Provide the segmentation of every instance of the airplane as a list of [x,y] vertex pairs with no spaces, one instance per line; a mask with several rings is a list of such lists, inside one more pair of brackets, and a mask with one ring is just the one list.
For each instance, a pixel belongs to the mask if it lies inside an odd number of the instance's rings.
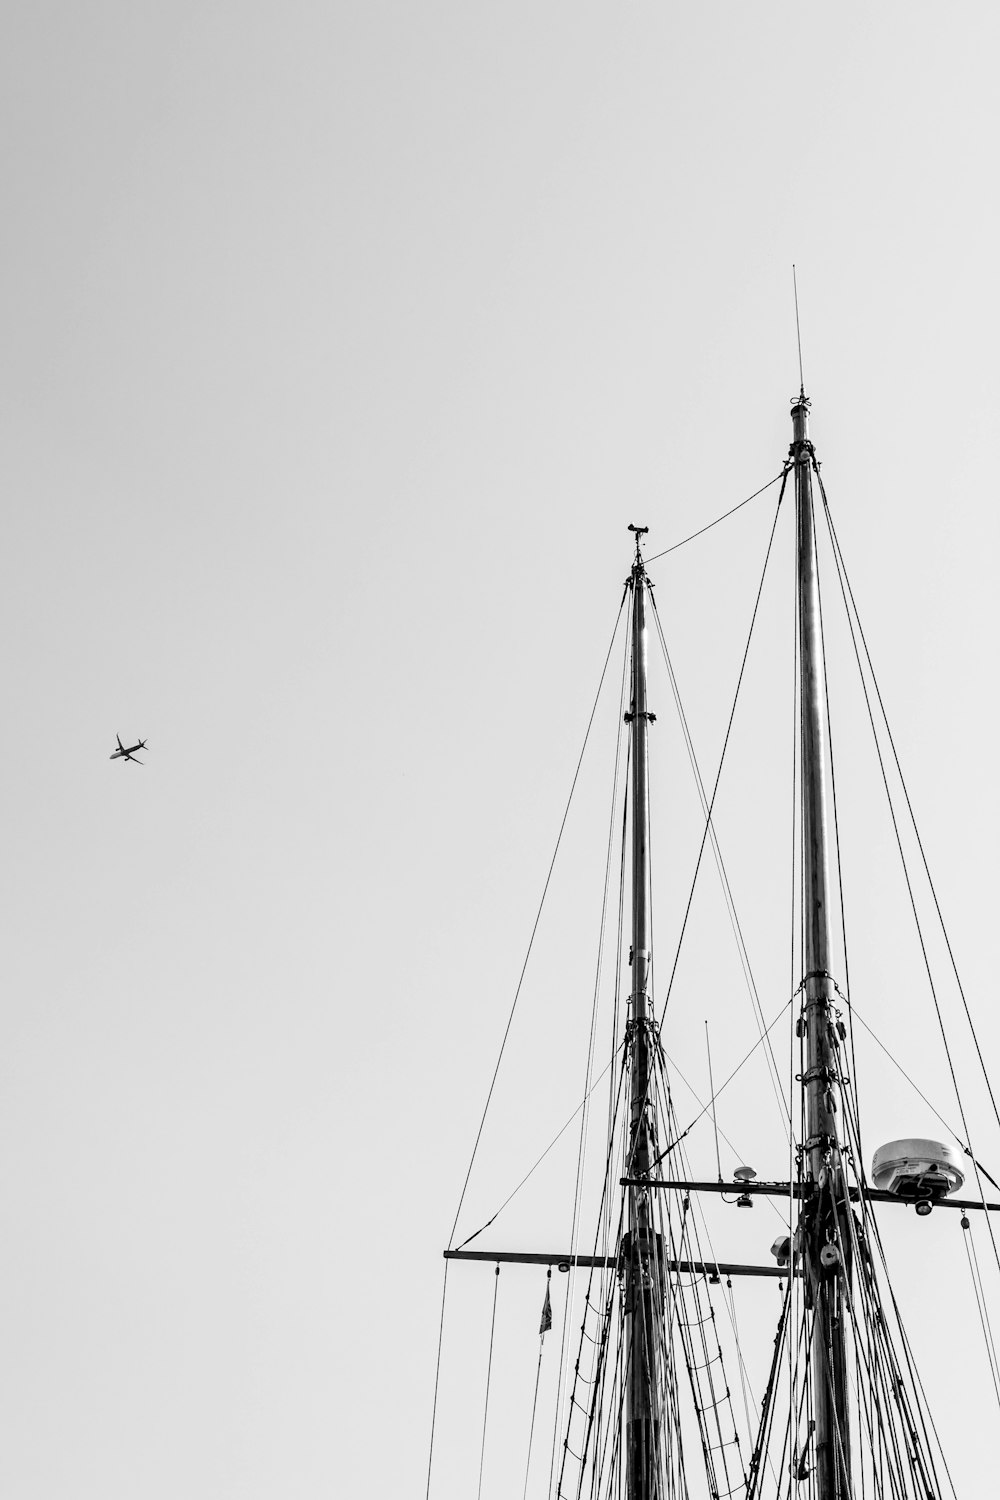
[[138,743],[130,747],[123,746],[120,736],[116,736],[118,748],[109,758],[113,760],[118,758],[122,758],[141,765],[146,763],[138,761],[135,757],[134,752],[141,748],[146,748],[146,742],[140,739]]

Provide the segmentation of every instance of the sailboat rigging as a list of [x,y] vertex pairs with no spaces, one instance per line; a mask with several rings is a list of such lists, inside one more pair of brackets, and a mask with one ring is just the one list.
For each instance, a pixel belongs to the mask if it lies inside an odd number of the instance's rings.
[[[649,621],[660,627],[643,551],[646,527],[633,525],[634,555],[627,584],[629,644],[626,691],[620,901],[629,908],[627,959],[617,957],[616,992],[625,1026],[609,1067],[608,1138],[589,1245],[583,1241],[576,1196],[571,1237],[561,1248],[483,1248],[476,1233],[445,1251],[446,1266],[460,1260],[495,1264],[494,1309],[501,1265],[557,1267],[581,1281],[576,1352],[565,1326],[554,1407],[558,1432],[545,1463],[532,1465],[538,1382],[524,1474],[524,1495],[566,1500],[678,1500],[682,1497],[780,1496],[790,1500],[935,1500],[956,1493],[946,1453],[890,1274],[890,1259],[875,1208],[957,1209],[965,1236],[978,1210],[986,1224],[1000,1203],[986,1199],[968,1135],[962,1144],[979,1196],[960,1196],[967,1169],[960,1149],[935,1141],[909,1137],[878,1149],[870,1177],[854,1085],[854,1022],[835,865],[837,841],[815,487],[829,516],[809,427],[810,403],[802,387],[791,408],[792,439],[780,486],[794,493],[798,807],[796,822],[796,981],[791,1002],[793,1092],[779,1099],[787,1127],[788,1176],[763,1182],[741,1165],[728,1181],[700,1178],[692,1166],[664,1040],[665,1010],[654,998],[650,783]],[[769,1200],[783,1219],[770,1264],[718,1256],[707,1206],[726,1199],[742,1209]],[[777,1283],[780,1293],[773,1341],[755,1392],[740,1344],[732,1282]],[[976,1294],[993,1381],[998,1375],[982,1272],[977,1269]],[[705,819],[698,859],[715,835],[716,780],[710,796],[701,791]],[[547,1280],[542,1338],[553,1320]],[[769,1029],[760,1023],[760,1051],[770,1049]],[[589,1066],[584,1111],[596,1085]]]

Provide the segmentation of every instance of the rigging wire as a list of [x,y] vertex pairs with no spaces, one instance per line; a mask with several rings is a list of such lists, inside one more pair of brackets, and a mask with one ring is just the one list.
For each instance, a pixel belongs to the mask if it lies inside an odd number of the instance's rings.
[[527,1500],[532,1448],[535,1428],[545,1334],[547,1330],[546,1323],[546,1309],[548,1313],[548,1323],[551,1327],[550,1287],[551,1281],[551,1266],[547,1269],[546,1286],[546,1301],[543,1307],[543,1314],[539,1332],[539,1350],[535,1382],[525,1469],[524,1500]]
[[481,1500],[485,1457],[491,1376],[492,1368],[500,1271],[500,1266],[497,1262],[495,1273],[494,1290],[486,1380],[478,1486],[477,1493],[477,1500]]
[[449,1263],[446,1259],[444,1266],[434,1382],[426,1486],[426,1500],[429,1500],[431,1485],[433,1456],[441,1370],[445,1311]]
[[750,1391],[748,1375],[739,1333],[735,1297],[730,1276],[727,1280],[727,1289],[729,1294],[727,1310],[734,1337],[741,1387],[741,1391],[744,1409],[744,1417],[748,1432],[752,1438],[753,1430],[750,1408]]
[[722,1184],[721,1160],[719,1146],[719,1137],[717,1115],[715,1104],[716,1098],[713,1079],[708,1019],[705,1019],[705,1034],[709,1081],[712,1118],[718,1181]]
[[[664,658],[692,772],[701,805],[731,927],[736,943],[745,982],[761,1040],[766,1036],[763,1014],[758,991],[724,860],[706,792],[677,680],[654,599],[653,611],[659,641]],[[768,1065],[779,1106],[779,1114],[783,1111],[776,1063],[768,1043]],[[688,903],[689,912],[704,850],[703,837]],[[682,928],[670,982],[672,986],[684,933]],[[664,1013],[671,992],[669,988],[663,1009]],[[720,782],[717,777],[713,801]]]
[[763,1399],[757,1437],[751,1454],[747,1488],[747,1500],[753,1500],[758,1476],[762,1471],[762,1459],[766,1456],[777,1484],[777,1477],[771,1456],[770,1436],[773,1426],[776,1404],[775,1400],[781,1368],[781,1359],[788,1328],[794,1278],[790,1271],[775,1339],[773,1356]]
[[992,1382],[999,1407],[1000,1405],[1000,1383],[998,1383],[998,1364],[997,1353],[987,1313],[985,1291],[973,1240],[970,1220],[964,1212],[960,1223],[963,1233],[963,1243],[970,1272],[981,1328],[985,1341]]
[[[673,1057],[664,1052],[664,1056],[694,1099],[701,1107],[698,1114],[685,1130],[673,1138],[669,1143],[650,1163],[650,1170],[673,1152],[711,1108],[713,1104],[758,1048],[763,1045],[765,1037],[761,1036],[716,1092],[713,1098],[703,1104],[700,1096]],[[718,1127],[719,1134],[736,1157],[740,1155],[733,1142],[723,1129]],[[792,1003],[787,1000],[766,1031],[771,1031]]]
[[666,556],[691,542],[730,517],[765,492],[780,480],[784,479],[788,469],[784,469],[751,495],[694,533],[660,552],[644,559],[647,565]]
[[[969,1147],[963,1140],[961,1136],[936,1108],[895,1056],[886,1046],[858,1010],[855,1002],[852,1009],[854,1017],[868,1033],[877,1045],[937,1119],[954,1138],[964,1154],[975,1160]],[[980,1162],[976,1162],[980,1172],[1000,1192],[1000,1184]]]
[[[699,1112],[681,1134],[668,1144],[651,1163],[651,1167],[655,1166],[669,1154],[679,1142],[686,1137],[694,1126],[714,1104],[752,1056],[764,1043],[764,1039],[776,1025],[795,998],[795,994],[784,1003],[770,1024],[711,1097],[701,1108]],[[668,1060],[699,1104],[701,1100],[670,1055],[666,1054]],[[721,1132],[728,1145],[732,1145],[725,1133]]]
[[496,1085],[544,906],[590,735],[628,591],[627,585],[622,598],[585,732],[584,739],[571,782],[570,791],[560,824],[555,846],[550,862],[509,1014],[460,1195],[448,1241],[449,1250],[452,1245]]
[[849,620],[852,610],[862,647],[902,790],[911,824],[932,898],[951,967],[963,1006],[995,1117],[1000,1126],[1000,1113],[982,1053],[954,953],[914,812],[907,784],[902,769],[868,646],[836,531],[829,508],[822,479],[817,469],[817,474],[839,574],[842,578],[842,588],[846,588],[845,602],[850,599]]
[[[823,608],[821,571],[819,565],[818,531],[814,524],[812,528],[819,628],[827,738],[829,753],[829,775],[833,820],[833,841],[837,875],[837,889],[839,900],[841,939],[846,997],[849,1019],[851,994],[845,899],[841,848],[839,811],[833,729],[833,718],[830,707],[829,676],[827,659],[825,617]],[[853,1030],[851,1036],[851,1076],[856,1077],[856,1061],[853,1048]],[[856,1092],[854,1098],[855,1109],[859,1110],[859,1100]],[[858,1119],[858,1134],[860,1140],[861,1126]],[[834,990],[839,994],[839,989],[834,980]]]
[[[614,1044],[618,1026],[618,1007],[617,998],[622,994],[625,916],[628,810],[629,806],[630,756],[630,738],[627,744],[623,783],[622,811],[618,887],[616,962],[614,992],[616,1004],[611,1007],[612,1042]],[[613,1140],[615,1112],[617,1105],[613,1088],[609,1082],[607,1138],[609,1143]],[[623,673],[621,698],[619,706],[619,724],[624,723],[623,716],[628,672],[627,667]]]
[[[926,1438],[929,1427],[944,1469],[952,1495],[957,1497],[955,1487],[922,1380],[914,1359],[897,1299],[888,1272],[888,1262],[878,1223],[869,1201],[863,1197],[861,1206],[870,1242],[876,1248],[891,1307],[907,1373],[914,1391],[918,1398],[917,1408]],[[890,1344],[888,1353],[893,1357],[893,1367],[891,1373],[893,1397],[902,1389],[902,1372]],[[876,1332],[885,1333],[887,1325],[884,1311],[879,1305],[874,1325]],[[868,1257],[861,1264],[868,1265],[874,1279],[874,1259],[869,1252]],[[912,1427],[908,1434],[911,1441],[916,1439],[916,1429]],[[853,1227],[853,1218],[848,1221]]]
[[[574,1387],[581,1378],[580,1367],[583,1342],[586,1335],[587,1312],[594,1307],[591,1297],[596,1279],[604,1278],[604,1303],[600,1337],[597,1342],[591,1406],[582,1439],[583,1459],[570,1447],[569,1438],[575,1410],[581,1409],[573,1390],[570,1394],[569,1411],[562,1461],[556,1493],[562,1495],[567,1462],[570,1456],[576,1457],[580,1466],[578,1490],[579,1495],[588,1451],[592,1451],[594,1424],[598,1416],[601,1382],[610,1327],[610,1312],[617,1285],[617,1277],[607,1269],[591,1266],[584,1302],[585,1310],[584,1321],[580,1329],[580,1348],[574,1369]],[[605,1237],[605,1205],[610,1206],[613,1166],[622,1145],[619,1139],[619,1124],[623,1118],[621,1108],[628,1061],[623,1056],[613,1114],[613,1128],[609,1134],[601,1196],[601,1209],[598,1215],[594,1246],[595,1253]],[[618,1264],[623,1236],[624,1194],[619,1197],[619,1214],[614,1243],[615,1251],[613,1261]],[[559,1423],[554,1433],[554,1445],[558,1439]],[[552,1475],[550,1470],[549,1493],[552,1486]],[[610,1247],[605,1241],[604,1246],[606,1254]]]
[[615,1053],[595,1079],[587,1095],[580,1102],[548,1145],[490,1218],[455,1248],[459,1250],[463,1249],[494,1223],[502,1212],[526,1183],[556,1145],[585,1106],[591,1095],[611,1069],[617,1054],[624,1046],[623,1040],[618,1045]]
[[[694,893],[709,832],[712,827],[712,815],[731,734],[736,711],[766,576],[788,473],[787,468],[782,476],[782,486],[771,530],[742,660],[719,763],[711,796],[709,800],[706,819],[691,886],[688,896],[685,911],[663,1007],[664,1015],[668,1005],[676,976],[678,962],[690,915]],[[653,617],[657,617],[654,603]]]

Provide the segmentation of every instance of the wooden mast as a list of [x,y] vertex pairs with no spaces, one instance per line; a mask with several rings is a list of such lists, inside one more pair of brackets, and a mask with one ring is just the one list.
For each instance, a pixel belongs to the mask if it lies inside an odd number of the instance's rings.
[[810,1192],[800,1217],[799,1232],[809,1302],[813,1311],[811,1358],[814,1397],[816,1500],[847,1500],[851,1493],[845,1331],[850,1276],[849,1235],[840,1231],[847,1208],[837,1120],[839,1082],[832,952],[827,812],[828,734],[812,482],[814,451],[808,432],[809,402],[802,389],[792,408],[793,438],[790,453],[795,472],[799,638],[801,807],[804,963],[800,1028],[805,1039],[805,1068],[802,1076],[805,1114],[804,1173]]
[[[630,1121],[628,1177],[648,1180],[655,1131],[654,1116],[655,1102],[650,1092],[651,1060],[654,1044],[650,984],[648,732],[645,600],[647,581],[639,541],[646,528],[632,527],[636,534],[636,555],[631,574],[632,602],[632,695],[628,720],[631,726],[632,982],[627,1038],[630,1063]],[[624,1261],[626,1269],[627,1390],[626,1435],[628,1500],[658,1500],[662,1428],[659,1399],[663,1330],[663,1256],[654,1229],[649,1189],[633,1185],[628,1188],[628,1243]]]

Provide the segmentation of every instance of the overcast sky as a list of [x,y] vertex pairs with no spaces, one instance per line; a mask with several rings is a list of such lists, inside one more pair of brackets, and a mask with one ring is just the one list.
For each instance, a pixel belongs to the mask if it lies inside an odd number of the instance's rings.
[[[260,0],[7,0],[0,29],[0,444],[5,502],[0,587],[4,680],[0,1102],[0,1490],[14,1500],[307,1500],[336,1493],[423,1493],[443,1248],[627,569],[630,521],[649,524],[651,552],[691,533],[778,473],[789,442],[788,400],[799,386],[790,269],[797,262],[813,431],[970,984],[985,1010],[994,992],[995,696],[998,378],[997,7],[985,3],[809,6]],[[773,494],[657,568],[658,600],[712,765],[773,511]],[[539,1150],[576,1100],[571,1078],[532,1124]],[[494,1207],[525,1160],[519,1148],[469,1207]],[[116,735],[150,740],[145,767],[108,763]],[[786,998],[787,940],[782,937],[770,1007]],[[441,1497],[471,1489],[444,1461]]]

